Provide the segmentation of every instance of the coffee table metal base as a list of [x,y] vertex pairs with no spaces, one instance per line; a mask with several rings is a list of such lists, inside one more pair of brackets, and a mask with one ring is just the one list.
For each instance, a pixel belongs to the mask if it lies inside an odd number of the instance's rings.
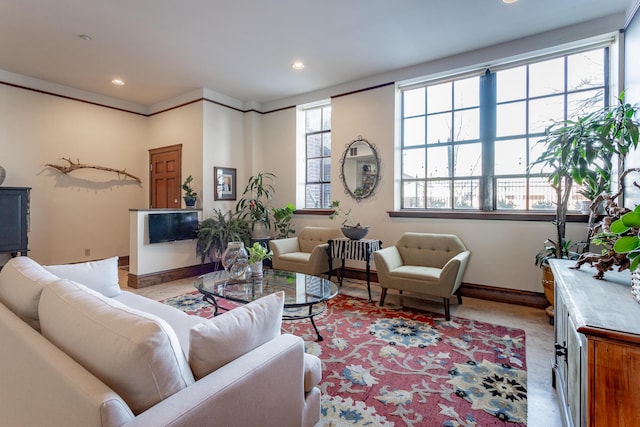
[[[313,305],[308,305],[308,314],[286,314],[286,310],[292,310],[296,309],[302,311],[306,307],[292,306],[288,306],[285,304],[284,308],[285,312],[282,316],[283,320],[296,320],[309,319],[316,333],[318,342],[325,340],[321,335],[314,321],[314,317],[319,315],[325,312],[327,308],[327,302],[324,301]],[[203,301],[204,301],[210,304],[214,307],[214,311],[213,315],[216,316],[223,314],[219,311],[227,311],[231,310],[218,304],[216,296],[204,289],[199,289],[203,296]]]

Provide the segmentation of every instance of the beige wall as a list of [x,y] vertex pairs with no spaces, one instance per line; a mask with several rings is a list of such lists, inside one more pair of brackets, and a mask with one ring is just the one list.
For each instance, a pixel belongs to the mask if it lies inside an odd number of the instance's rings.
[[[178,144],[182,144],[182,182],[189,175],[193,175],[192,187],[198,194],[198,207],[202,205],[203,183],[202,159],[203,141],[203,102],[201,101],[151,116],[148,120],[148,135],[144,137],[146,151],[143,155],[148,165],[149,158],[148,150]],[[145,172],[145,180],[146,202],[145,207],[149,207],[148,172]],[[181,201],[183,207],[185,207],[184,201]]]
[[[146,202],[145,187],[132,180],[120,178],[114,173],[90,169],[78,170],[66,175],[43,165],[47,163],[66,164],[59,158],[66,157],[88,164],[123,169],[145,181],[146,175],[144,146],[147,139],[147,118],[137,115],[8,86],[0,85],[0,162],[7,171],[7,178],[3,186],[31,187],[31,217],[29,239],[30,256],[42,263],[53,264],[102,258],[117,255],[128,255],[129,218],[128,209],[144,207]],[[90,255],[85,256],[85,249],[90,249]]]
[[244,114],[236,110],[228,108],[209,102],[205,102],[203,111],[204,117],[204,131],[203,150],[201,154],[201,166],[204,176],[203,207],[205,217],[209,216],[214,208],[226,211],[234,208],[236,201],[214,201],[214,167],[236,168],[236,191],[238,198],[246,183],[246,179],[251,173],[251,149],[245,137],[245,131]]

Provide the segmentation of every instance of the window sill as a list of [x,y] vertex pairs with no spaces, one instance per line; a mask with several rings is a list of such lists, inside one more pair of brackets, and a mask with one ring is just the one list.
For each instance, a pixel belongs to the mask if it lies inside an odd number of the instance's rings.
[[332,209],[296,209],[293,214],[302,215],[322,215],[327,216],[332,215],[335,211]]
[[[520,211],[516,212],[496,211],[486,212],[488,211],[478,211],[432,210],[427,211],[423,210],[403,210],[401,211],[387,211],[389,217],[422,218],[470,219],[473,220],[497,220],[520,221],[534,221],[547,222],[555,220],[555,212],[530,212]],[[590,215],[577,213],[571,213],[567,215],[567,222],[580,222],[587,223]]]

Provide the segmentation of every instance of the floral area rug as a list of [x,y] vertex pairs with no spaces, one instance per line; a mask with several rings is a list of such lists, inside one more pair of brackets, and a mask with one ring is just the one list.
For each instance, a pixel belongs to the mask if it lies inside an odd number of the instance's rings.
[[[315,331],[308,320],[283,321],[283,331],[303,337],[307,353],[316,354],[323,362],[323,379],[320,385],[323,397],[321,426],[449,426],[525,426],[527,417],[525,334],[522,330],[454,317],[447,322],[441,314],[376,306],[358,298],[339,295],[330,301],[326,312],[314,319],[324,340],[317,343]],[[212,315],[211,308],[196,292],[162,301],[190,313],[208,317]]]

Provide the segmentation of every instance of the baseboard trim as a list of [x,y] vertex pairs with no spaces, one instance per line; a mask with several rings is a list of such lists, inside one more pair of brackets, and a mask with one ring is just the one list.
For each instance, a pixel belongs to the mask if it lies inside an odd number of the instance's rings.
[[[483,285],[467,283],[463,283],[458,292],[463,296],[491,301],[511,304],[530,307],[544,309],[550,305],[542,293]],[[345,268],[344,277],[359,280],[366,280],[366,271],[363,269]],[[378,282],[377,272],[371,271],[371,282]],[[338,268],[334,273],[339,272]]]
[[544,309],[550,305],[546,299],[543,293],[496,287],[485,285],[472,284],[468,283],[463,283],[458,292],[463,296],[498,302],[530,307]]
[[[463,283],[458,291],[461,296],[466,297],[543,309],[549,306],[544,294],[535,292],[468,283]],[[202,275],[220,268],[215,262],[141,275],[128,274],[128,286],[135,289],[142,288],[180,279]],[[365,269],[345,268],[344,277],[359,280],[366,280],[366,273]],[[377,273],[373,270],[370,275],[372,283],[377,284],[378,280]],[[339,269],[335,269],[331,277],[337,277],[335,273],[339,273]]]
[[202,264],[163,271],[141,275],[128,274],[128,281],[127,286],[136,289],[147,287],[167,282],[201,275],[216,270],[218,263],[204,263]]

